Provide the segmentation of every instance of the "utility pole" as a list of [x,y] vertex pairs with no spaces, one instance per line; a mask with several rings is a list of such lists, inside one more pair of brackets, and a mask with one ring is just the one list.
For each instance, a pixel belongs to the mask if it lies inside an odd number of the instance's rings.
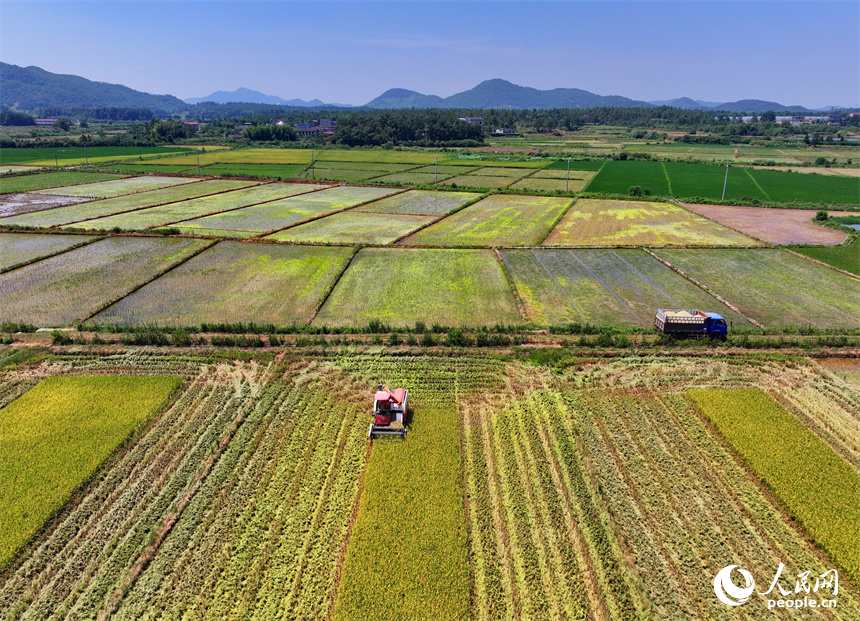
[[312,149],[311,156],[311,164],[312,180],[315,180],[314,161],[314,152]]
[[84,142],[84,146],[85,156],[86,167],[88,168],[89,164],[88,163],[87,149],[86,142]]
[[198,177],[200,174],[200,170],[199,153],[199,149],[197,149],[196,152],[197,165],[197,169]]
[[722,200],[726,199],[725,198],[725,194],[726,190],[728,173],[729,169],[729,164],[727,161],[726,167],[726,171],[725,175],[724,184],[722,195]]
[[55,150],[55,161],[56,169],[59,170],[58,159],[58,152],[59,151]]
[[435,158],[435,166],[434,181],[434,185],[437,185],[438,181],[438,155],[436,155]]
[[569,190],[569,183],[570,163],[570,158],[568,158],[567,163],[567,173],[566,186],[566,190],[564,191],[568,192]]

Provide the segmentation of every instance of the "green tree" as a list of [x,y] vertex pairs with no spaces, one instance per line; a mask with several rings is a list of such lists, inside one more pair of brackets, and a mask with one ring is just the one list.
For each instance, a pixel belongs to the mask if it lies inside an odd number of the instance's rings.
[[53,129],[61,131],[70,131],[75,125],[74,121],[67,117],[60,117],[52,125]]

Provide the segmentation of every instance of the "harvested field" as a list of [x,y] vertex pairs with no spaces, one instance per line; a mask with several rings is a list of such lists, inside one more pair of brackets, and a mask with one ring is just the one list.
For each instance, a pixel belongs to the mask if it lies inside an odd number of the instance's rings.
[[501,268],[492,252],[484,250],[384,249],[365,248],[357,254],[314,320],[313,325],[363,326],[372,320],[379,320],[394,326],[411,326],[417,321],[453,326],[472,326],[519,323],[521,319]]
[[[20,193],[35,190],[95,182],[116,179],[123,179],[123,175],[103,173],[57,171],[59,172],[48,172],[24,175],[0,176],[0,194]],[[4,158],[7,152],[4,151]]]
[[516,189],[536,190],[547,191],[560,191],[579,192],[583,190],[588,181],[584,179],[578,179],[572,178],[568,181],[565,179],[527,177],[516,182],[509,187]]
[[434,184],[437,180],[441,183],[443,180],[448,179],[452,175],[439,173],[438,176],[431,173],[418,173],[410,171],[408,172],[397,173],[374,177],[374,181],[394,184],[407,185]]
[[351,256],[352,249],[241,243],[226,240],[203,252],[100,313],[92,319],[97,323],[126,326],[133,325],[196,326],[202,323],[232,323],[237,321],[284,326],[306,323],[331,287]]
[[480,195],[475,193],[439,191],[412,190],[369,203],[357,209],[358,212],[386,213],[392,214],[442,216],[470,201],[477,199]]
[[45,210],[61,206],[89,201],[89,199],[83,198],[76,198],[43,194],[20,193],[22,194],[12,194],[0,195],[0,218],[10,216]]
[[249,149],[209,151],[198,156],[194,154],[151,160],[152,164],[159,165],[163,164],[170,165],[176,165],[197,166],[198,160],[201,166],[213,164],[243,164],[247,163],[258,164],[306,164],[311,161],[312,151],[305,149]]
[[860,388],[860,359],[856,358],[819,358],[814,361],[828,371],[832,373],[841,379]]
[[203,248],[207,242],[195,239],[110,237],[76,249],[0,275],[0,296],[5,301],[0,310],[0,320],[33,324],[37,326],[60,326],[84,318],[133,290],[194,252]]
[[197,198],[91,220],[82,224],[70,225],[63,228],[88,228],[96,230],[110,230],[116,227],[123,230],[141,230],[161,226],[258,203],[267,202],[307,191],[304,184],[276,183],[269,183]]
[[[49,227],[73,223],[114,214],[172,202],[249,186],[254,184],[248,181],[216,180],[205,180],[178,186],[107,199],[92,201],[82,204],[60,207],[41,212],[9,217],[0,221],[5,224],[35,227]],[[87,224],[81,223],[80,228],[87,228]]]
[[30,262],[38,258],[48,256],[95,239],[93,236],[71,235],[55,235],[20,233],[0,233],[0,271],[5,271],[14,266]]
[[[562,170],[558,169],[546,168],[548,169],[538,170],[528,177],[528,179],[561,179],[565,180],[569,177],[566,169]],[[592,171],[578,170],[571,168],[569,176],[572,183],[574,180],[587,182],[597,174],[597,171]]]
[[503,195],[493,195],[469,206],[399,242],[406,245],[453,246],[505,246],[538,245],[571,202],[568,198]]
[[[718,205],[684,204],[686,208],[758,239],[775,244],[801,244],[834,245],[842,243],[848,235],[837,230],[814,224],[815,210],[783,209]],[[844,212],[831,212],[832,215],[849,215]]]
[[810,325],[819,328],[856,328],[860,309],[860,282],[856,279],[782,251],[773,249],[736,250],[732,249],[696,250],[679,250],[659,249],[655,253],[726,298],[738,307],[746,315],[769,327]]
[[266,238],[282,241],[320,243],[382,245],[390,243],[435,220],[435,216],[423,216],[396,214],[384,214],[347,210],[287,229]]
[[85,198],[110,198],[127,194],[185,184],[195,181],[195,179],[152,176],[141,176],[116,180],[97,182],[43,190],[42,193]]
[[674,205],[664,203],[591,199],[579,199],[568,211],[542,244],[546,246],[614,246],[619,245],[636,246],[640,245],[759,246],[764,244]]
[[733,323],[733,328],[753,328],[744,318],[643,251],[606,249],[598,250],[563,250],[536,249],[532,250],[501,250],[502,256],[530,321],[542,325],[557,325],[573,323],[618,327],[652,327],[654,322],[656,308],[697,308],[717,312]]

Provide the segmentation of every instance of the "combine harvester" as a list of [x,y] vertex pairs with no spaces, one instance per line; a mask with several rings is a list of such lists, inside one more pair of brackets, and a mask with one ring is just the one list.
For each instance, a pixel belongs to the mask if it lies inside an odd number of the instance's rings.
[[407,432],[406,426],[408,409],[408,392],[403,388],[398,388],[392,391],[380,383],[374,396],[373,415],[373,421],[369,427],[368,438],[373,440],[375,436],[398,436],[404,440]]
[[655,326],[663,334],[671,337],[682,338],[692,338],[708,336],[713,339],[727,340],[728,327],[724,318],[716,313],[697,310],[669,309],[658,309],[655,318]]

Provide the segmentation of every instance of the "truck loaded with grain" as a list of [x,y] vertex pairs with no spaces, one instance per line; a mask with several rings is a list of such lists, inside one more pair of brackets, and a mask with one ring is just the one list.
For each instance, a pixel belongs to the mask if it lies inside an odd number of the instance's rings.
[[708,336],[712,338],[726,340],[728,332],[728,327],[724,318],[716,313],[697,310],[671,309],[658,309],[655,318],[655,325],[658,330],[665,335],[681,338]]

